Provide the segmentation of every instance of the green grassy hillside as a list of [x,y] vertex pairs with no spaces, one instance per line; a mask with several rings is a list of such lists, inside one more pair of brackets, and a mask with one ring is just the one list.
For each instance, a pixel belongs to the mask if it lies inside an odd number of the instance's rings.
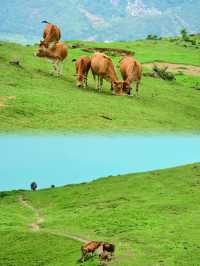
[[[143,77],[141,88],[141,98],[131,97],[117,97],[110,94],[110,85],[105,82],[104,91],[103,93],[96,92],[95,85],[91,73],[89,77],[89,88],[85,90],[76,88],[74,75],[75,71],[74,64],[71,59],[77,58],[83,54],[91,55],[92,53],[83,52],[81,48],[75,49],[69,48],[69,56],[64,66],[64,74],[61,78],[50,75],[51,69],[51,65],[46,60],[37,58],[32,55],[38,46],[23,46],[7,43],[0,43],[0,128],[1,132],[10,131],[22,131],[39,132],[52,130],[56,131],[81,132],[96,131],[100,132],[111,131],[117,132],[140,131],[199,131],[200,127],[200,123],[199,119],[200,115],[200,77],[181,75],[176,75],[176,81],[171,82],[149,77]],[[200,66],[200,56],[199,49],[192,45],[185,47],[181,44],[167,40],[159,41],[143,41],[112,43],[101,43],[79,42],[85,47],[108,47],[121,48],[135,51],[137,59],[144,63],[156,61],[162,61]],[[9,64],[11,59],[18,59],[22,66],[22,68]],[[113,55],[112,57],[117,67],[120,56]],[[106,120],[102,116],[110,117],[113,120]]]
[[[116,258],[108,265],[121,266],[195,266],[200,265],[200,237],[199,230],[200,208],[199,202],[200,184],[200,164],[193,164],[187,166],[145,173],[105,178],[94,181],[90,183],[43,190],[36,192],[16,191],[18,192],[0,192],[0,235],[0,265],[24,266],[29,265],[51,265],[57,266],[64,265],[71,266],[78,265],[77,261],[80,257],[80,242],[71,239],[66,235],[74,235],[87,239],[106,240],[116,244]],[[36,221],[38,211],[40,218],[40,229],[34,231],[28,226]],[[82,265],[91,266],[99,265],[98,258],[91,259]],[[27,203],[22,204],[20,197]]]

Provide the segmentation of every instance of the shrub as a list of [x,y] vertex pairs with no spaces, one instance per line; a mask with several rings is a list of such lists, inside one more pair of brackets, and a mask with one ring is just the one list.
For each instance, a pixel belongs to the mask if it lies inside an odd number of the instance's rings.
[[146,39],[149,40],[159,40],[160,38],[159,39],[157,35],[150,35],[152,34],[148,35]]
[[186,29],[184,27],[180,32],[183,40],[186,41],[190,40],[189,39],[188,33]]
[[196,39],[192,39],[191,41],[190,39],[191,44],[193,45],[197,45],[198,44]]
[[193,89],[200,90],[200,82],[196,82],[192,87]]
[[171,72],[167,71],[168,67],[159,68],[156,64],[155,66],[154,64],[153,71],[157,77],[158,77],[164,80],[168,80],[170,81],[175,80],[175,75]]

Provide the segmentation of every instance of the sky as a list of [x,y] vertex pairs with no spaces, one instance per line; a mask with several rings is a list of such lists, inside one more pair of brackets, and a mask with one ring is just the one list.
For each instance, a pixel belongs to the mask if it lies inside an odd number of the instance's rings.
[[6,136],[0,135],[0,145],[1,149],[0,156],[0,191],[18,189],[29,189],[31,181],[36,181],[39,188],[45,188],[54,185],[58,186],[75,183],[86,182],[100,177],[137,172],[142,172],[157,169],[163,169],[195,162],[200,162],[200,137],[196,136],[144,136],[134,136],[130,135],[120,136],[115,135],[105,136],[97,136],[93,135],[85,136],[12,136]]

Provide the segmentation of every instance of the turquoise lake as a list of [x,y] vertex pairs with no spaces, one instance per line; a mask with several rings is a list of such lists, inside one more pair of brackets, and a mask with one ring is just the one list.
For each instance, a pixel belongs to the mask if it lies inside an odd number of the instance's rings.
[[75,183],[87,182],[95,179],[101,177],[137,172],[142,172],[157,169],[167,168],[196,162],[200,162],[200,136],[174,136],[170,135],[158,136],[134,136],[130,135],[120,136],[115,135],[103,136],[87,135],[89,136],[24,136],[10,135],[6,136],[0,135],[0,145],[1,149],[0,156],[0,190],[29,189],[31,181],[36,181],[39,188],[46,188],[52,185],[58,186]]

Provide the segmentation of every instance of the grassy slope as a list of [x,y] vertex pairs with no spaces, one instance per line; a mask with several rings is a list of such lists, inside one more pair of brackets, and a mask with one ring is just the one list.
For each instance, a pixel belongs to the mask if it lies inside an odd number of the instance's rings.
[[[194,89],[195,84],[200,82],[200,77],[177,76],[177,82],[170,82],[144,77],[142,82],[141,93],[141,98],[117,97],[110,95],[109,88],[109,84],[105,83],[104,93],[100,94],[96,92],[94,82],[90,74],[88,91],[75,88],[74,65],[70,60],[85,53],[79,49],[69,49],[69,57],[64,66],[64,77],[58,78],[50,75],[51,67],[49,63],[44,60],[32,57],[36,47],[24,47],[15,44],[1,43],[0,48],[0,96],[17,96],[16,100],[6,100],[8,107],[0,109],[0,131],[31,131],[39,132],[48,130],[77,132],[82,131],[121,131],[126,132],[131,130],[146,131],[199,131],[200,127],[199,117],[200,115],[200,105],[199,107],[200,95],[199,90]],[[165,40],[163,41],[141,41],[122,43],[103,44],[101,43],[82,43],[87,47],[97,46],[102,47],[115,47],[129,49],[136,52],[136,57],[142,62],[150,62],[155,60],[159,60],[178,63],[200,65],[200,58],[199,51],[193,47],[185,48]],[[8,64],[9,60],[14,58],[19,58],[24,69],[20,69]],[[111,117],[112,121],[103,119],[100,115],[105,115]],[[113,59],[117,65],[120,57],[114,57]]]
[[[200,208],[199,202],[200,184],[200,163],[177,168],[138,174],[105,178],[85,184],[76,185],[53,189],[42,190],[35,193],[27,192],[8,193],[1,201],[1,228],[1,256],[3,256],[4,265],[14,265],[12,264],[5,264],[6,260],[15,261],[15,265],[24,266],[29,259],[29,265],[39,265],[35,262],[41,261],[41,265],[64,265],[68,259],[68,266],[75,265],[80,255],[80,243],[71,241],[66,238],[51,235],[50,231],[62,233],[66,232],[78,235],[90,239],[107,240],[117,244],[116,260],[110,265],[121,266],[189,266],[200,265],[199,245],[200,237],[199,230]],[[40,233],[32,233],[28,231],[26,223],[30,223],[30,212],[16,204],[16,196],[21,194],[34,206],[38,208],[45,219]],[[97,265],[97,260],[86,262],[84,265]],[[23,260],[17,252],[23,246]]]
[[0,210],[1,214],[0,219],[0,266],[23,266],[31,265],[29,266],[48,265],[54,266],[75,265],[74,263],[77,259],[77,254],[80,247],[79,243],[76,242],[61,236],[60,237],[49,234],[31,232],[28,225],[32,223],[34,219],[32,211],[21,206],[18,199],[22,192],[16,192],[12,193],[0,193]]

